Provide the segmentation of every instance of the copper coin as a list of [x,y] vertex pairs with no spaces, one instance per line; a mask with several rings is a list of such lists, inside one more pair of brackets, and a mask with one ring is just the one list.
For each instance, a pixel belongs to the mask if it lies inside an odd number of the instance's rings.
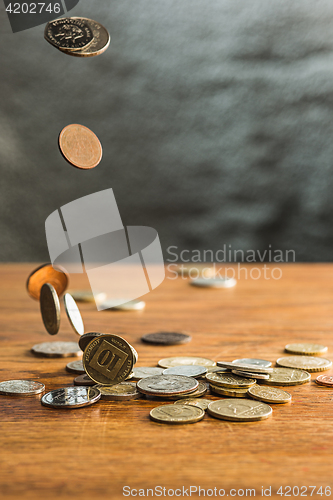
[[29,276],[26,284],[27,290],[30,296],[38,301],[40,298],[40,293],[42,286],[46,283],[50,284],[54,287],[59,297],[63,294],[67,288],[69,280],[67,272],[63,269],[59,267],[54,267],[50,264],[44,264],[34,270]]
[[47,283],[42,286],[41,290],[40,299],[40,308],[43,322],[45,327],[47,331],[50,335],[54,335],[58,333],[60,325],[60,305],[58,296],[56,291],[53,286]]
[[333,375],[320,375],[315,380],[317,384],[322,385],[328,387],[333,387]]
[[174,332],[158,332],[144,335],[141,339],[144,342],[152,344],[165,345],[174,345],[187,343],[191,341],[191,336],[182,333]]
[[95,167],[100,163],[102,156],[102,147],[98,138],[91,130],[84,126],[77,124],[70,124],[61,131],[59,137],[59,147],[62,154],[69,163],[75,167],[82,169],[91,169]]
[[78,376],[73,380],[74,385],[77,386],[92,386],[96,385],[96,382],[91,379],[90,378],[87,374],[83,374]]

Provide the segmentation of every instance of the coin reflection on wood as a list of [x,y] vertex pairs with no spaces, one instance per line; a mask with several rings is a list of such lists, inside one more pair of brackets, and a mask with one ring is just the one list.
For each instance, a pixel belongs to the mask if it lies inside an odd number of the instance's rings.
[[80,169],[91,169],[97,166],[100,162],[102,158],[102,146],[97,136],[88,128],[82,125],[76,124],[67,125],[60,133],[59,138],[59,148],[64,158],[73,166]]

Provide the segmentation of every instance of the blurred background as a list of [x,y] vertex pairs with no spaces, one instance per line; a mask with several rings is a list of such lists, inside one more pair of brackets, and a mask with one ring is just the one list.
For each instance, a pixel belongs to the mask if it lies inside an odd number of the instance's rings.
[[[83,59],[67,56],[51,46],[43,38],[44,26],[13,34],[2,1],[0,5],[1,68],[0,89],[0,261],[49,261],[44,224],[47,216],[62,205],[82,196],[110,187],[114,190],[124,225],[148,225],[158,230],[163,248],[218,250],[226,244],[235,249],[262,251],[269,248],[295,251],[297,261],[331,261],[333,254],[333,118],[333,2],[321,0],[251,0],[120,0],[82,0],[68,15],[92,18],[102,23],[111,33],[111,44],[107,52],[98,57]],[[57,149],[59,131],[69,123],[80,123],[94,130],[103,145],[104,154],[101,164],[91,171],[78,170],[66,163]]]

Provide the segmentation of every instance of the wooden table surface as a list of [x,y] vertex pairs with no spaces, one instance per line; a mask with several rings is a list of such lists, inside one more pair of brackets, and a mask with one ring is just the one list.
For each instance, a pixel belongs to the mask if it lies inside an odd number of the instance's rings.
[[[246,489],[256,489],[256,497],[262,497],[262,490],[271,487],[271,498],[283,498],[277,492],[282,485],[284,494],[290,491],[284,487],[299,487],[304,496],[310,497],[312,489],[303,487],[317,486],[311,498],[326,498],[330,496],[327,486],[332,487],[333,405],[333,390],[315,385],[316,373],[309,384],[287,388],[293,398],[291,404],[273,405],[273,416],[264,422],[236,423],[218,420],[207,415],[197,424],[173,426],[154,423],[149,418],[149,411],[160,403],[146,399],[124,402],[100,402],[89,407],[71,411],[50,409],[41,405],[39,396],[24,398],[0,396],[0,498],[67,499],[124,499],[125,486],[147,495],[147,488],[164,487],[185,498],[192,485],[192,497],[197,497],[193,488],[225,490],[225,495],[237,498],[246,497]],[[189,355],[205,356],[214,360],[231,360],[243,357],[255,357],[275,361],[284,354],[284,347],[287,343],[304,341],[326,344],[329,350],[325,357],[333,357],[333,264],[287,264],[280,266],[283,274],[281,280],[240,279],[235,288],[219,290],[193,288],[183,279],[166,279],[162,285],[145,297],[146,309],[142,312],[97,311],[94,304],[80,304],[86,331],[111,332],[125,337],[139,352],[138,366],[155,366],[161,357]],[[38,264],[0,265],[1,287],[0,297],[1,379],[30,379],[44,382],[47,390],[72,385],[74,376],[65,371],[66,363],[76,358],[51,359],[35,358],[29,350],[36,343],[54,340],[77,341],[63,310],[61,328],[57,337],[51,338],[44,329],[39,312],[39,304],[28,296],[25,287],[26,277]],[[157,331],[187,331],[193,336],[189,344],[177,346],[155,346],[142,343],[139,339],[143,334]],[[86,278],[77,275],[71,280],[70,289],[87,288]],[[316,493],[321,485],[323,495]]]

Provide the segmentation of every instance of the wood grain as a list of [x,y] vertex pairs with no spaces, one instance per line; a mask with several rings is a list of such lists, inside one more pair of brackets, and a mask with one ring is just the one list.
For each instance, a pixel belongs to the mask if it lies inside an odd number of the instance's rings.
[[[275,493],[280,485],[299,486],[315,485],[332,486],[333,390],[314,384],[316,374],[312,374],[312,384],[287,389],[293,396],[292,404],[273,406],[273,417],[266,421],[247,424],[222,421],[206,416],[202,422],[184,426],[171,426],[154,423],[149,420],[149,410],[159,404],[155,401],[145,399],[125,402],[104,402],[79,410],[63,411],[46,408],[40,404],[40,397],[16,398],[0,395],[0,498],[47,498],[114,499],[123,498],[123,485],[137,489],[159,486],[173,489],[192,486],[223,489],[256,488],[256,497],[261,497],[261,487],[272,487],[272,498],[283,498]],[[285,343],[307,341],[328,345],[329,351],[324,357],[331,358],[333,350],[333,264],[289,264],[281,266],[283,274],[281,280],[247,279],[242,275],[235,288],[222,290],[191,288],[185,279],[167,280],[145,298],[147,306],[143,312],[98,312],[93,304],[80,304],[86,331],[110,332],[123,335],[139,352],[138,366],[155,365],[160,358],[168,356],[195,355],[230,361],[242,357],[257,357],[274,361],[283,354]],[[37,264],[11,265],[0,265],[1,349],[0,380],[26,378],[44,382],[48,390],[72,384],[74,377],[65,371],[65,365],[72,359],[45,359],[33,357],[29,349],[36,343],[55,340],[75,340],[63,308],[60,331],[56,339],[46,334],[40,317],[39,304],[28,296],[25,287],[26,278]],[[193,338],[191,343],[177,346],[154,346],[140,342],[141,335],[162,330],[189,332]],[[89,288],[85,278],[77,275],[70,283],[70,288]]]

